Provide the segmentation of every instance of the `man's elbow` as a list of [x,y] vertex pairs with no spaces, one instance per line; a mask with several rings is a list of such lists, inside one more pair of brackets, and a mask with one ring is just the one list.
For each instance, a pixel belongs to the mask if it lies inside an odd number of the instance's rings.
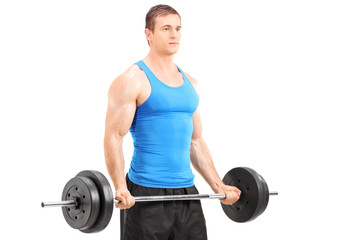
[[124,135],[118,132],[110,131],[105,131],[104,138],[104,145],[110,144],[116,142],[114,143],[120,144],[124,143],[123,142]]
[[191,148],[194,148],[200,145],[202,140],[202,139],[201,135],[200,137],[192,138],[191,141]]

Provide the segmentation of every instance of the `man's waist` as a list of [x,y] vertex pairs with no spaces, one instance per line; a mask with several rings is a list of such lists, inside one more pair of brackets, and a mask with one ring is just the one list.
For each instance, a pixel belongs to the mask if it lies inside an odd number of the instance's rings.
[[190,187],[194,185],[194,175],[192,172],[191,168],[187,169],[182,169],[180,172],[179,169],[173,169],[173,171],[161,171],[154,169],[150,171],[147,169],[141,168],[143,169],[138,169],[131,167],[128,174],[130,180],[136,184],[146,187],[159,188],[183,188]]

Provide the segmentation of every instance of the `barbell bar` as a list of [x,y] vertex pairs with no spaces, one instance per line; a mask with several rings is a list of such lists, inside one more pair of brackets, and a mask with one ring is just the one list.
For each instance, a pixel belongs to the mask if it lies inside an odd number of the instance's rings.
[[[187,200],[193,200],[214,199],[221,199],[219,200],[226,198],[226,196],[223,192],[218,194],[199,194],[177,195],[173,195],[151,196],[134,196],[135,202],[143,202],[162,201],[166,201]],[[41,205],[43,208],[46,207],[76,207],[77,203],[76,200],[66,200],[68,201],[46,202],[42,202]],[[269,195],[278,195],[278,192],[269,192]],[[119,203],[122,201],[119,201],[115,199],[113,203]]]
[[[101,231],[106,228],[112,216],[114,203],[119,203],[118,199],[114,199],[110,183],[103,174],[97,171],[87,170],[79,173],[67,182],[63,190],[62,201],[54,202],[41,202],[42,208],[53,207],[62,207],[63,216],[70,226],[85,233],[93,233]],[[247,222],[255,219],[265,211],[269,200],[269,196],[278,195],[278,191],[270,192],[264,179],[254,169],[243,167],[231,169],[223,179],[224,184],[238,187],[242,192],[239,200],[235,203],[231,205],[225,205],[221,203],[223,209],[226,215],[235,222]],[[227,196],[223,193],[211,194],[170,195],[158,196],[134,196],[136,202],[165,201],[188,200],[217,199],[223,199]]]

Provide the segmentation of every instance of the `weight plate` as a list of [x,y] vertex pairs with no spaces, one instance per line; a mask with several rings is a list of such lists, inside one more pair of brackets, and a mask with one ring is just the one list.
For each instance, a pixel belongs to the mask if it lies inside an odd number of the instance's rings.
[[238,201],[232,205],[227,205],[221,204],[224,211],[227,216],[234,221],[239,222],[245,222],[253,220],[257,217],[263,213],[267,206],[269,198],[269,191],[267,185],[265,181],[255,170],[248,168],[242,167],[231,169],[223,178],[223,182],[227,185],[235,186],[241,190],[241,195],[239,201]]
[[63,190],[62,196],[62,200],[76,200],[78,206],[72,207],[63,207],[62,209],[63,215],[67,223],[73,228],[81,230],[86,229],[92,226],[96,222],[99,215],[100,205],[100,198],[95,183],[91,179],[84,177],[74,177],[67,182]]
[[262,214],[265,210],[268,204],[269,198],[269,190],[266,182],[262,176],[258,174],[260,186],[259,191],[262,195],[262,201],[259,205],[258,211],[257,211],[254,219]]
[[93,233],[101,231],[106,228],[111,219],[113,211],[114,203],[114,198],[110,183],[105,176],[101,173],[97,171],[91,170],[86,170],[77,174],[77,176],[81,176],[89,178],[94,182],[96,186],[99,193],[100,201],[100,211],[99,216],[97,220],[94,225],[87,229],[81,230],[82,232],[87,233]]

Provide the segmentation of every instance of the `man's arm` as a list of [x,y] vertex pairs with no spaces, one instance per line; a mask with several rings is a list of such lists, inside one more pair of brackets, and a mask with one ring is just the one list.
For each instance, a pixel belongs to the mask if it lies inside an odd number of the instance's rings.
[[[202,136],[202,127],[199,110],[199,106],[193,115],[193,132],[191,141],[190,156],[191,162],[194,167],[201,175],[210,186],[215,193],[226,193],[226,198],[221,201],[225,204],[232,204],[238,200],[240,196],[241,192],[238,188],[231,186],[225,185],[222,181],[217,172],[215,167],[209,150]],[[187,77],[192,80],[191,81],[199,96],[198,85],[195,79]]]
[[124,209],[131,207],[136,202],[128,191],[125,178],[124,169],[125,164],[122,146],[123,140],[124,137],[129,130],[133,120],[136,109],[136,102],[139,92],[139,83],[134,78],[134,70],[127,71],[114,80],[109,89],[108,96],[108,106],[105,124],[104,149],[106,166],[115,188],[116,192],[115,197],[122,202],[115,206]]

